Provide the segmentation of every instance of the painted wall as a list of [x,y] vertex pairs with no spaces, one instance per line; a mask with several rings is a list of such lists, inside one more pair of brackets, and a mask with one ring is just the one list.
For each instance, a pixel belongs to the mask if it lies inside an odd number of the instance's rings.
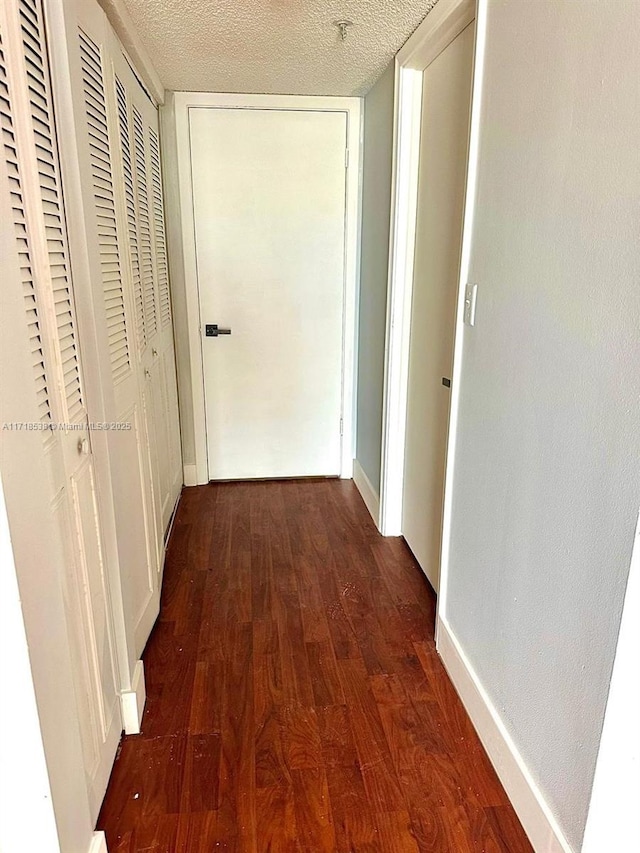
[[359,306],[356,458],[375,491],[379,496],[381,458],[384,357],[391,190],[393,118],[394,104],[394,66],[392,62],[365,98],[361,254],[361,272]]
[[639,519],[631,564],[606,711],[582,853],[597,853],[601,851],[630,849],[638,838],[638,804],[640,800],[640,729],[637,724],[640,717],[640,681],[638,665],[638,650],[640,646],[640,523]]
[[470,280],[478,283],[477,327],[464,329],[459,418],[455,449],[451,544],[445,615],[572,846],[578,850],[583,836],[618,633],[640,499],[640,253],[637,248],[640,231],[640,16],[636,0],[597,1],[541,0],[535,3],[489,0],[475,218],[471,237]]
[[49,850],[53,853],[58,849],[58,837],[29,657],[29,652],[22,611],[2,485],[0,484],[0,615],[0,669],[5,684],[10,687],[11,700],[0,702],[0,851],[13,852],[36,850]]

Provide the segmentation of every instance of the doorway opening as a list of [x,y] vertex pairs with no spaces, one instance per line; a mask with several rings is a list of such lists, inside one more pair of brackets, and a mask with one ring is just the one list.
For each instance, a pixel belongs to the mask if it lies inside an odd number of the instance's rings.
[[403,535],[437,593],[439,585],[444,507],[445,463],[450,432],[451,395],[456,394],[453,365],[456,334],[459,322],[462,225],[464,219],[475,39],[475,4],[470,0],[442,0],[400,51],[396,60],[396,135],[388,307],[382,461],[380,528],[384,535]]

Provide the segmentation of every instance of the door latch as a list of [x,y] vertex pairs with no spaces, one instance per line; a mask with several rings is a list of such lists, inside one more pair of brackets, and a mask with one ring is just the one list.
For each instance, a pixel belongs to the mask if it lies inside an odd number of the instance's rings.
[[222,335],[231,335],[231,328],[219,328],[217,324],[205,324],[205,335],[211,337],[216,337]]

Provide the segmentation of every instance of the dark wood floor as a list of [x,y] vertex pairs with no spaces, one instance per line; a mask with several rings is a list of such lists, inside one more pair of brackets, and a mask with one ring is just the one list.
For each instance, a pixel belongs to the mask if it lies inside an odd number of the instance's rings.
[[184,490],[169,547],[160,617],[144,654],[147,696],[142,735],[123,738],[98,824],[106,832],[110,853],[213,853],[217,851],[360,852],[429,851],[519,853],[532,850],[433,647],[435,597],[402,540],[380,537],[351,481],[287,481],[283,482],[212,485]]

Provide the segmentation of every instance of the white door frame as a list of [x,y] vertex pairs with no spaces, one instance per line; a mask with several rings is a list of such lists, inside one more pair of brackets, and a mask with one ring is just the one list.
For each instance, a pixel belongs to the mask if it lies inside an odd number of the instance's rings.
[[[359,272],[362,110],[362,102],[360,98],[283,95],[262,95],[178,92],[174,96],[175,120],[186,304],[186,320],[189,344],[188,356],[190,369],[195,441],[195,478],[197,485],[209,482],[207,456],[203,358],[196,257],[195,232],[192,191],[189,125],[189,109],[194,108],[230,108],[346,112],[348,161],[345,212],[345,244],[342,397],[342,412],[343,430],[341,452],[341,478],[351,478],[353,473],[355,408],[355,360],[357,283]],[[194,485],[192,472],[185,472],[186,483]]]
[[[396,56],[395,75],[394,154],[392,180],[392,200],[385,358],[381,476],[380,530],[384,536],[401,536],[409,359],[409,348],[417,211],[423,71],[476,17],[476,0],[439,0]],[[457,409],[457,396],[461,338],[460,327],[462,317],[460,295],[464,289],[459,287],[455,337],[445,488],[445,515],[443,535],[443,553],[445,547],[447,496],[450,491],[449,476]],[[466,227],[469,210],[470,194],[467,190],[464,218]],[[465,280],[464,247],[459,281]],[[441,587],[443,574],[441,557]]]

